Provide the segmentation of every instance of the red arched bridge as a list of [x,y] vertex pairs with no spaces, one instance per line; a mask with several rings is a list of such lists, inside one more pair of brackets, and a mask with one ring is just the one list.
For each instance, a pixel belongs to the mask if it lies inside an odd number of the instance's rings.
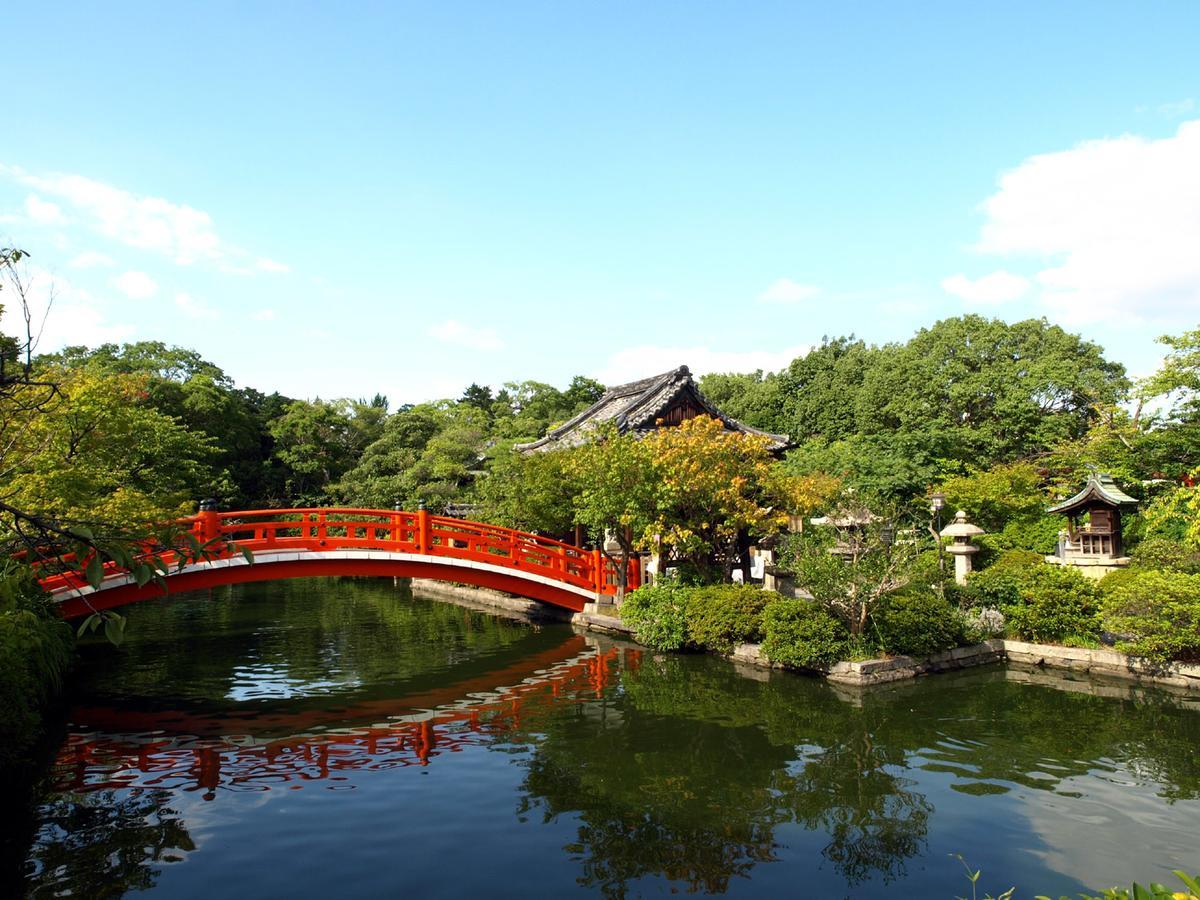
[[[602,553],[512,529],[428,513],[355,508],[306,508],[220,512],[208,508],[181,523],[202,546],[216,548],[197,560],[184,560],[170,552],[157,554],[170,568],[164,580],[169,591],[180,592],[248,582],[319,576],[381,576],[435,579],[496,589],[578,612],[588,603],[617,593],[617,568]],[[61,616],[71,618],[161,596],[167,591],[154,580],[141,584],[126,570],[109,563],[95,588],[76,570],[43,577],[40,584],[57,600]],[[639,584],[640,567],[633,561],[627,582],[630,590]]]

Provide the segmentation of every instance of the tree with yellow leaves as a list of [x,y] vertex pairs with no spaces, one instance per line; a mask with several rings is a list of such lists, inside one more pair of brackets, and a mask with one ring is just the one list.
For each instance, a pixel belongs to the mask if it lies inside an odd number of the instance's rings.
[[745,558],[749,538],[773,535],[787,526],[789,514],[806,514],[837,489],[838,480],[821,474],[803,477],[787,476],[772,456],[768,437],[730,431],[718,420],[703,415],[686,421],[676,428],[660,428],[643,439],[655,476],[653,514],[643,533],[643,546],[658,546],[702,572],[716,559],[724,561],[723,577],[728,580],[736,559]]

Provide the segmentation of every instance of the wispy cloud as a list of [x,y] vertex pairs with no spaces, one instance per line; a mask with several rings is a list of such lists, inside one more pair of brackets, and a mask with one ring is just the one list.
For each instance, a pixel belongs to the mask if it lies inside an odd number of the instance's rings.
[[791,305],[802,303],[815,297],[821,293],[821,289],[814,285],[797,282],[788,278],[779,278],[767,287],[759,297],[760,302],[772,304]]
[[1142,113],[1152,111],[1166,118],[1183,118],[1194,112],[1196,108],[1196,102],[1191,98],[1184,98],[1179,100],[1166,102],[1153,107],[1142,105],[1135,108],[1135,112]]
[[276,311],[267,307],[266,309],[261,309],[255,312],[252,317],[256,321],[274,321],[277,317]]
[[461,323],[456,320],[450,319],[430,327],[428,334],[435,339],[448,344],[481,350],[497,350],[502,348],[503,343],[494,330],[487,328],[478,328]]
[[113,279],[112,283],[114,287],[129,298],[139,300],[151,298],[158,291],[158,284],[146,273],[138,271],[127,271]]
[[[52,352],[65,346],[78,345],[94,346],[106,342],[119,343],[131,339],[135,333],[134,325],[110,322],[101,306],[91,294],[65,278],[38,267],[29,266],[22,274],[27,289],[25,298],[29,305],[37,352]],[[7,334],[23,334],[25,329],[19,305],[10,301],[0,314],[0,331]]]
[[966,301],[970,305],[985,306],[1000,305],[1020,298],[1030,289],[1030,282],[1024,277],[1003,270],[999,270],[973,280],[960,273],[949,277],[940,282],[943,290]]
[[181,292],[175,296],[175,306],[185,317],[195,320],[210,320],[219,318],[219,312],[200,301],[197,300],[187,293]]
[[101,267],[107,267],[115,265],[115,261],[108,255],[95,251],[85,251],[74,257],[69,263],[70,267],[83,269]]
[[236,273],[251,271],[279,272],[288,270],[285,264],[255,256],[221,239],[209,214],[186,204],[176,203],[160,197],[136,194],[82,175],[57,173],[35,174],[16,166],[0,164],[0,174],[54,200],[47,201],[32,193],[26,201],[26,215],[45,224],[59,224],[66,220],[65,206],[73,218],[88,228],[125,245],[162,254],[181,265],[201,264]]
[[25,213],[33,222],[44,225],[60,225],[66,223],[66,218],[57,204],[43,200],[35,194],[29,194],[24,203]]

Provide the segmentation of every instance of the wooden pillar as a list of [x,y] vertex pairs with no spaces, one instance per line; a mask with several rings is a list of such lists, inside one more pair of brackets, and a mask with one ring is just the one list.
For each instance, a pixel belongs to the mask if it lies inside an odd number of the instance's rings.
[[431,553],[431,545],[429,514],[425,506],[424,501],[419,501],[417,514],[416,545],[416,553]]
[[200,504],[198,514],[194,526],[194,533],[202,545],[218,537],[220,533],[220,521],[217,509],[217,502],[214,498],[204,499]]
[[605,585],[605,578],[604,559],[599,549],[593,549],[592,553],[593,567],[593,583],[598,595],[603,592]]

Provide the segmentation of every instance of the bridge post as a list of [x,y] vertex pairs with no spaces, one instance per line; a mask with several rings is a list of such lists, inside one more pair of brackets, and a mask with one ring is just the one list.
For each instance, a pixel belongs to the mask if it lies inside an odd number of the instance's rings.
[[201,544],[206,544],[219,536],[219,515],[217,509],[217,501],[213,498],[207,498],[200,502],[198,513],[194,525],[194,534]]
[[605,586],[605,573],[603,560],[601,552],[598,548],[592,549],[593,573],[593,581],[597,595],[601,594]]
[[416,552],[421,553],[431,553],[431,548],[429,514],[426,508],[423,500],[418,501],[416,539]]

